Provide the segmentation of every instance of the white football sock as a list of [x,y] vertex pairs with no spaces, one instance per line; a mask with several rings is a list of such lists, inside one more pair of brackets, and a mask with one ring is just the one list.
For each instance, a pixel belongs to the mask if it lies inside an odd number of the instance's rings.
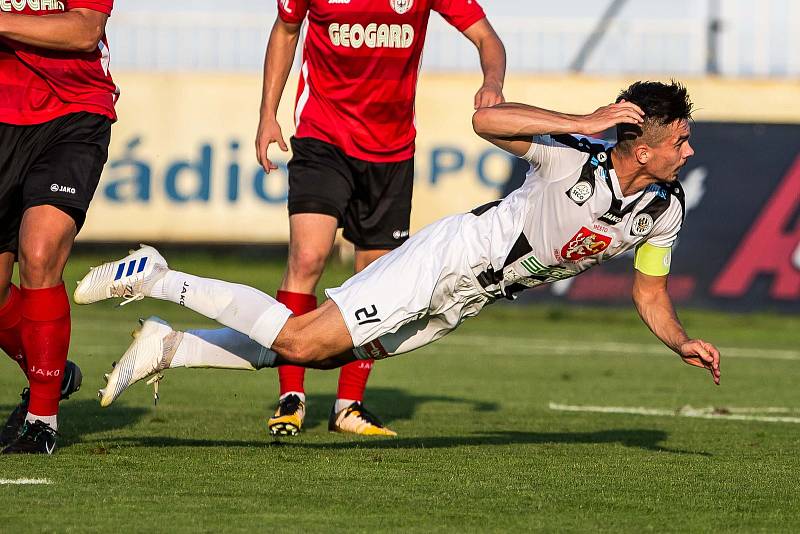
[[335,402],[334,410],[337,414],[343,410],[347,408],[352,404],[358,401],[351,399],[341,399],[337,398]]
[[248,286],[213,279],[205,278],[170,270],[163,278],[154,284],[149,296],[164,300],[168,300],[186,307],[248,336],[263,346],[269,348],[291,315],[291,310],[268,295]]
[[304,404],[306,400],[305,392],[293,391],[288,391],[280,396],[278,400],[282,400],[286,397],[290,395],[297,395]]
[[26,416],[26,422],[32,423],[38,420],[46,424],[52,428],[52,429],[57,431],[58,427],[57,419],[57,415],[47,416],[42,416],[33,414],[28,412]]
[[276,358],[276,353],[237,331],[230,328],[222,328],[209,330],[190,330],[184,333],[181,341],[170,363],[170,367],[239,369],[244,370],[256,370],[273,366]]

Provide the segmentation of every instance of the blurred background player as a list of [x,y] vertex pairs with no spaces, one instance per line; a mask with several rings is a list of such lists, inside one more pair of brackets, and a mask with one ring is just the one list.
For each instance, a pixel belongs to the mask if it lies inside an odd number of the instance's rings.
[[[53,453],[55,446],[59,400],[79,390],[82,374],[75,364],[67,361],[71,327],[69,302],[62,279],[63,270],[106,162],[112,122],[116,119],[114,105],[118,91],[109,73],[109,56],[104,27],[113,7],[113,0],[65,0],[58,2],[0,2],[0,347],[17,362],[30,383],[2,430],[3,453]],[[15,260],[19,263],[20,288],[11,282]]]
[[[291,141],[293,155],[289,165],[289,193],[290,235],[288,265],[276,298],[299,316],[317,308],[316,288],[333,246],[337,227],[343,227],[343,237],[355,245],[355,272],[361,271],[374,260],[402,244],[408,237],[413,183],[415,135],[414,104],[419,65],[431,10],[436,11],[477,46],[484,76],[483,84],[475,96],[475,108],[501,103],[506,64],[504,47],[477,3],[471,0],[387,0],[380,2],[330,2],[326,0],[280,0],[266,55],[261,116],[256,143],[258,159],[267,172],[277,167],[266,154],[272,142],[288,151],[276,114],[293,60],[303,21],[307,20],[295,111],[296,133]],[[328,429],[361,434],[395,435],[361,404],[373,361],[356,361],[342,369]],[[293,435],[301,429],[305,413],[304,367],[284,366],[279,369],[280,402],[268,425],[272,434]]]

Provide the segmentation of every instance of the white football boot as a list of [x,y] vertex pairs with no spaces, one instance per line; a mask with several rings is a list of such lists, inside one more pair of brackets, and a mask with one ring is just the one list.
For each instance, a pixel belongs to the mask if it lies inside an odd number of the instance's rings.
[[158,383],[163,376],[160,371],[169,368],[177,348],[183,337],[183,332],[174,331],[166,322],[157,317],[151,317],[141,322],[141,327],[132,333],[134,340],[110,374],[105,375],[107,382],[106,388],[99,390],[98,394],[102,408],[106,407],[113,403],[125,390],[133,384],[143,379],[152,377],[148,384],[153,384],[155,389],[154,399],[158,402]]
[[128,256],[116,261],[108,262],[96,267],[92,267],[89,272],[78,284],[73,297],[76,304],[89,304],[110,298],[117,297],[124,299],[120,306],[143,299],[148,293],[156,281],[160,280],[169,270],[168,263],[155,248],[142,244],[140,249],[131,252]]

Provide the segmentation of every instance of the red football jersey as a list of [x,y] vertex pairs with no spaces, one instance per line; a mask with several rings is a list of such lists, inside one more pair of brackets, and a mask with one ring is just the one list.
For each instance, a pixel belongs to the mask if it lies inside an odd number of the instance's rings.
[[[21,125],[39,124],[70,113],[84,111],[100,114],[116,120],[114,105],[119,92],[109,72],[109,51],[105,34],[97,49],[91,53],[54,51],[26,45],[10,39],[0,38],[0,122]],[[78,8],[85,8],[111,15],[114,0],[16,0],[8,2],[0,2],[0,9],[10,8],[10,12],[38,16],[59,13]]]
[[279,16],[287,23],[301,23],[307,16],[302,65],[295,110],[296,136],[313,137],[336,145],[351,157],[374,162],[399,161],[413,157],[416,131],[414,121],[414,100],[420,60],[431,10],[437,11],[459,31],[463,31],[486,16],[476,0],[278,0]]

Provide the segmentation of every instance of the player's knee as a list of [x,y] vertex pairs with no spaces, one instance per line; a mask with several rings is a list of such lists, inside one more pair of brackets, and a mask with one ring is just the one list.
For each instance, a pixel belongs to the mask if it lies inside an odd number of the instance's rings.
[[39,242],[30,244],[20,247],[19,256],[20,275],[27,285],[35,287],[51,285],[61,280],[61,262],[60,255],[44,242]]
[[310,249],[312,250],[301,250],[292,252],[287,268],[289,277],[294,279],[303,281],[312,280],[316,281],[320,276],[325,266],[327,255],[321,251]]

